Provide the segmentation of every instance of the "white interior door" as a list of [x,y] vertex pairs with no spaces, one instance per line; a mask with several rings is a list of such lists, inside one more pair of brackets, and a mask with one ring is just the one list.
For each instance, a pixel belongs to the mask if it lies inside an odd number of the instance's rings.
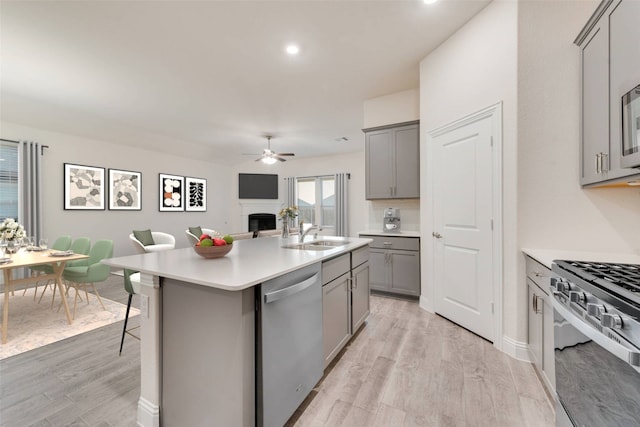
[[492,163],[492,139],[494,115],[483,115],[475,120],[463,119],[459,125],[454,124],[447,127],[444,132],[436,134],[431,142],[433,149],[433,206],[434,278],[434,308],[437,313],[489,340],[494,342],[493,293],[493,242],[492,219],[493,206]]

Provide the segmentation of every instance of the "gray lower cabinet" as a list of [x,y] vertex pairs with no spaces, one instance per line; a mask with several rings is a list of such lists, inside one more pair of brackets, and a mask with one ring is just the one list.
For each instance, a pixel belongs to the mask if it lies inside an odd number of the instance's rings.
[[366,199],[419,198],[419,128],[418,121],[364,129],[365,135]]
[[349,306],[349,293],[350,271],[347,272],[323,286],[323,344],[324,366],[326,368],[348,341],[351,336],[350,330],[351,322]]
[[323,295],[323,347],[324,367],[326,368],[347,343],[353,335],[364,323],[370,312],[369,297],[369,247],[363,247],[323,262],[322,267]]
[[394,294],[420,297],[420,261],[419,238],[415,237],[367,236],[362,235],[360,237],[374,238],[370,251],[370,284],[371,290]]
[[546,388],[553,394],[555,386],[554,329],[554,317],[549,292],[549,283],[552,271],[528,256],[526,262],[528,293],[528,348],[530,358],[543,381]]

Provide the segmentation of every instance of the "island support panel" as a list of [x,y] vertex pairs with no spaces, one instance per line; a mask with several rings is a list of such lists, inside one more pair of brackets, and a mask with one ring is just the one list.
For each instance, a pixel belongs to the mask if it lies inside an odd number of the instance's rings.
[[227,291],[165,278],[162,282],[162,394],[161,423],[163,427],[184,426],[247,426],[255,427],[255,309],[253,288],[240,291]]

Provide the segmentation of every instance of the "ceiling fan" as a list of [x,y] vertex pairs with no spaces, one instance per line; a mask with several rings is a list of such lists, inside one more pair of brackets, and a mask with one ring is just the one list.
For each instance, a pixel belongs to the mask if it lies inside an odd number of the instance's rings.
[[283,156],[294,156],[294,153],[277,153],[271,150],[270,143],[272,136],[268,135],[265,137],[267,138],[268,146],[265,150],[264,148],[262,155],[255,161],[260,161],[266,164],[273,164],[277,161],[283,162],[287,160]]

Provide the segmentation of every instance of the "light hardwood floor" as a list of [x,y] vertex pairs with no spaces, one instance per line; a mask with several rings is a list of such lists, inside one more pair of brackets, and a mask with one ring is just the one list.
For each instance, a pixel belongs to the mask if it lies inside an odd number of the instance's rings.
[[[321,381],[289,422],[289,426],[527,426],[543,427],[555,425],[552,409],[530,363],[517,361],[495,350],[490,343],[440,317],[421,310],[415,302],[372,296],[369,320],[329,369]],[[140,387],[140,355],[138,341],[127,336],[122,358],[118,354],[122,321],[107,327],[0,361],[0,426],[134,426]],[[113,276],[97,289],[106,298],[126,303],[127,293],[123,290],[121,277]]]

